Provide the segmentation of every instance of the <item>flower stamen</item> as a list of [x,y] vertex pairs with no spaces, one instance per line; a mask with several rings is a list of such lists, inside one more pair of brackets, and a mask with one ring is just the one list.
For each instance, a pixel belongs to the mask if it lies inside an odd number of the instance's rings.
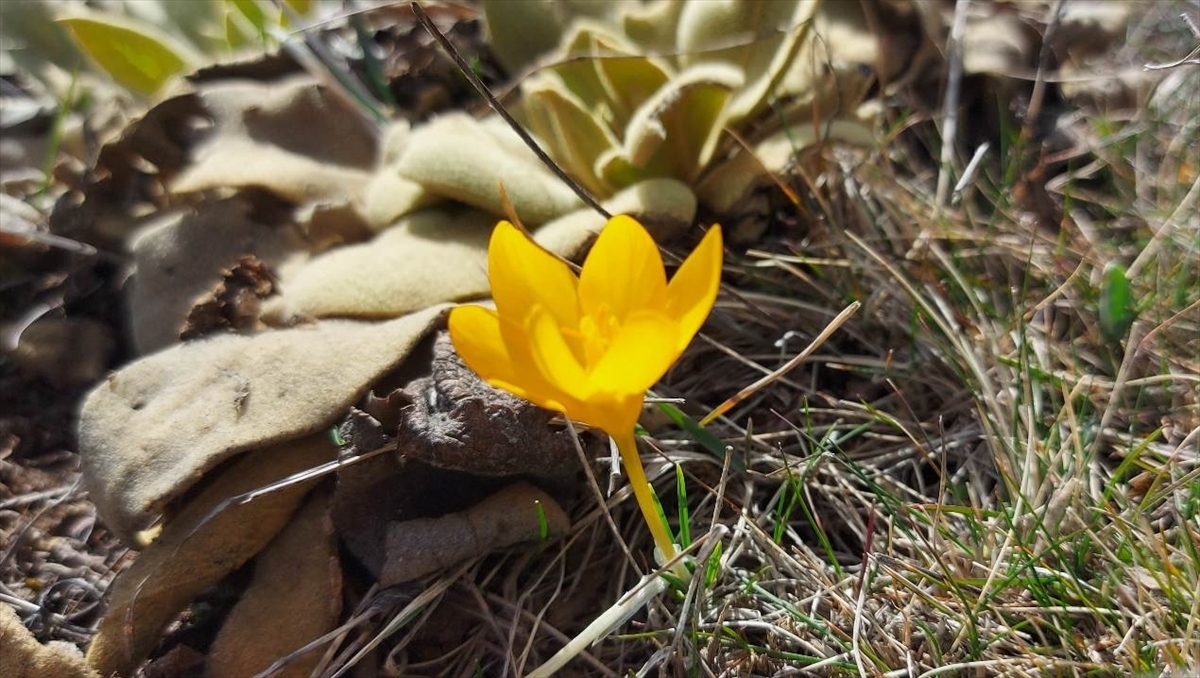
[[601,304],[594,315],[585,315],[581,318],[580,327],[580,333],[582,337],[586,362],[589,367],[595,365],[605,353],[620,330],[620,325],[615,315],[610,312],[608,304]]

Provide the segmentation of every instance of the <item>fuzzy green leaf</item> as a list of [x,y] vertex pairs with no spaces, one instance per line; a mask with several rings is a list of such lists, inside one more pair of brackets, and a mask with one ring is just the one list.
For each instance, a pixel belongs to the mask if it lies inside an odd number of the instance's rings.
[[237,11],[250,23],[258,34],[265,35],[269,29],[269,25],[277,23],[273,18],[268,17],[259,4],[253,0],[227,0],[227,3],[231,5]]
[[755,11],[746,11],[743,4],[734,0],[713,0],[685,4],[680,16],[677,31],[681,66],[722,63],[739,68],[745,75],[745,83],[738,89],[729,105],[729,115],[737,121],[759,110],[770,95],[781,96],[776,87],[791,66],[800,47],[808,37],[811,20],[821,3],[810,0],[780,0],[758,4]]
[[625,132],[622,147],[601,155],[595,172],[606,181],[620,185],[647,178],[667,176],[686,182],[694,180],[713,153],[724,123],[725,105],[731,95],[742,83],[742,76],[738,69],[720,64],[705,64],[690,69],[674,77],[643,104],[633,116]]
[[532,130],[547,143],[554,157],[587,189],[597,195],[606,196],[612,193],[614,187],[601,181],[592,170],[599,157],[618,146],[619,142],[607,128],[587,109],[586,105],[550,78],[526,85],[526,105]]

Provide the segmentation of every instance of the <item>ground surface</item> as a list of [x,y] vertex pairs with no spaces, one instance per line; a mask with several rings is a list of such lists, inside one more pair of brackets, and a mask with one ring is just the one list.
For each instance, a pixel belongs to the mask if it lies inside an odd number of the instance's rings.
[[[698,609],[680,613],[683,595],[635,620],[628,636],[576,665],[579,675],[606,675],[605,665],[635,669],[664,647],[735,674],[771,675],[811,663],[834,675],[950,664],[985,675],[1114,675],[1200,668],[1194,592],[1200,583],[1198,447],[1196,248],[1197,131],[1177,111],[1197,99],[1197,66],[1185,66],[1142,81],[1141,65],[1185,57],[1191,37],[1185,22],[1154,4],[1153,16],[1140,15],[1089,72],[1126,74],[1132,83],[1117,93],[1052,87],[1032,122],[1027,119],[1034,77],[970,79],[961,94],[972,110],[959,132],[965,148],[1000,139],[1009,154],[988,167],[976,193],[945,212],[936,206],[940,94],[895,102],[888,148],[867,162],[855,150],[823,149],[807,168],[819,174],[784,178],[796,198],[765,192],[758,223],[742,224],[755,237],[731,248],[724,295],[703,338],[661,386],[663,396],[687,398],[696,416],[785,363],[786,332],[802,331],[801,346],[851,300],[863,300],[864,311],[809,362],[768,389],[756,389],[712,429],[739,452],[724,469],[677,429],[660,446],[688,471],[685,493],[698,536],[717,523],[732,532]],[[107,586],[136,555],[104,528],[81,483],[74,422],[81,395],[133,355],[122,291],[129,262],[53,238],[52,206],[62,187],[39,191],[35,180],[5,183],[30,209],[7,205],[0,254],[4,356],[0,361],[0,601],[13,607],[36,638],[86,645],[103,611]],[[463,628],[425,634],[412,662],[449,671],[454,646],[469,636],[481,657],[511,656],[525,639],[473,635],[471,618],[547,618],[554,629],[578,630],[633,579],[591,497],[570,508],[580,524],[572,554],[552,563],[477,565],[446,580],[441,609],[456,612]],[[391,34],[406,116],[420,120],[434,110],[480,105],[412,24]],[[213,631],[201,608],[165,644],[202,646]],[[1103,309],[1114,292],[1146,299],[1129,325]],[[1106,286],[1106,263],[1143,261],[1131,288]],[[634,552],[648,543],[627,501],[614,511]],[[20,130],[50,129],[54,114],[34,112]],[[674,483],[667,474],[657,486],[665,504],[675,506]],[[464,29],[459,44],[480,51],[480,36]],[[198,606],[229,607],[219,591]],[[533,581],[531,603],[514,583]],[[18,217],[40,236],[17,234]]]

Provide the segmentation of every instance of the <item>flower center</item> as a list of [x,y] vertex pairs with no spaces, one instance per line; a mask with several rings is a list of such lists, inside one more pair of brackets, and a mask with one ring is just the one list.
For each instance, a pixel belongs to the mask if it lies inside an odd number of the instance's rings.
[[607,350],[620,329],[620,324],[615,315],[610,312],[607,304],[601,304],[594,314],[582,316],[580,323],[580,331],[583,341],[584,358],[587,366],[593,366],[597,363]]

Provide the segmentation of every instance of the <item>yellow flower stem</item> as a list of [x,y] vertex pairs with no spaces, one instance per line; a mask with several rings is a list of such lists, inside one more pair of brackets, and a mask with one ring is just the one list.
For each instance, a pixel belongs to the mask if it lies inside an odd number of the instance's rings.
[[640,459],[634,434],[630,432],[613,435],[637,502],[657,546],[666,561],[675,557],[676,551],[669,533],[659,518],[654,499],[653,490],[648,481]]

